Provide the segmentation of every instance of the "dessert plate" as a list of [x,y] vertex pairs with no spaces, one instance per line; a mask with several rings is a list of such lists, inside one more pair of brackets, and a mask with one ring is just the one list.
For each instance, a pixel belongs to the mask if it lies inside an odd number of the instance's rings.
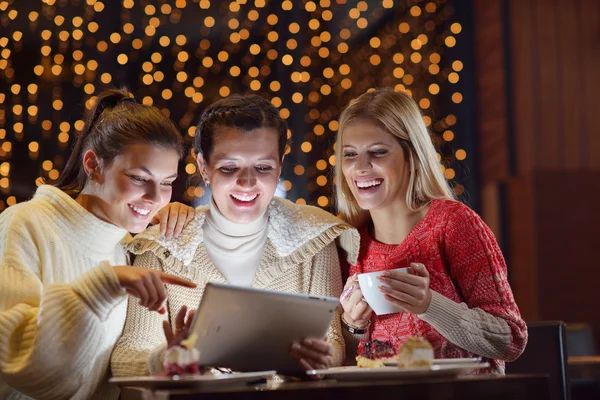
[[[433,359],[433,365],[452,365],[478,363],[483,361],[479,356],[474,358],[459,358],[437,359]],[[392,360],[390,361],[384,361],[385,366],[396,367],[397,365],[397,361]]]
[[268,371],[263,371],[239,373],[223,374],[189,375],[185,375],[170,377],[149,376],[127,377],[112,377],[109,381],[120,386],[129,386],[142,387],[151,389],[166,388],[180,388],[201,387],[224,384],[225,385],[248,383],[266,378],[277,373],[274,369]]
[[322,375],[326,377],[341,380],[355,380],[359,379],[378,380],[384,380],[410,378],[435,377],[444,376],[456,376],[474,371],[475,370],[489,367],[489,363],[485,362],[476,362],[468,363],[435,365],[428,367],[402,368],[393,367],[371,368],[361,368],[354,366],[341,367],[319,370],[312,370],[305,372],[309,375]]

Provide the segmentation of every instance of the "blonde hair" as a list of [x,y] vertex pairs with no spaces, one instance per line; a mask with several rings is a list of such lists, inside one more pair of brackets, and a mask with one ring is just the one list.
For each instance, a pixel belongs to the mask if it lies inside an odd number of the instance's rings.
[[353,123],[359,120],[372,121],[399,139],[409,166],[409,182],[406,197],[407,206],[411,211],[416,211],[427,205],[432,199],[455,199],[453,193],[443,174],[434,146],[419,109],[414,100],[404,92],[397,92],[390,88],[385,88],[365,93],[349,104],[341,114],[335,149],[336,162],[335,167],[337,209],[340,217],[358,228],[370,219],[368,211],[361,209],[351,192],[342,171],[343,154],[342,141],[344,130]]

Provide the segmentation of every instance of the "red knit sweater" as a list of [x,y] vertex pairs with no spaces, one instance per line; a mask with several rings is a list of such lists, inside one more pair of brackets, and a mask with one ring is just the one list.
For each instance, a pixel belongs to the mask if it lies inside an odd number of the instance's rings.
[[[409,233],[400,245],[388,245],[377,242],[370,235],[367,228],[361,229],[361,245],[357,265],[350,266],[349,274],[368,272],[407,267],[413,262],[424,263],[430,275],[430,289],[458,303],[464,302],[470,308],[477,308],[505,320],[511,328],[510,342],[501,360],[490,360],[492,370],[504,371],[504,360],[513,360],[521,354],[527,342],[527,329],[514,300],[507,278],[506,264],[492,232],[476,213],[460,202],[448,200],[434,200],[425,216]],[[371,322],[371,339],[388,340],[399,346],[410,336],[424,337],[432,344],[436,358],[474,357],[472,353],[457,346],[416,315],[404,312],[380,316],[373,314]]]

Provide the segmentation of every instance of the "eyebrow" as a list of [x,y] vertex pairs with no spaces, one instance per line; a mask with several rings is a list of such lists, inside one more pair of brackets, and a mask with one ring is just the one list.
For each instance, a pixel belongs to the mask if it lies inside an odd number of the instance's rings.
[[[240,159],[239,157],[222,157],[222,158],[217,155],[214,157],[219,160],[217,161],[236,161]],[[277,162],[277,159],[271,156],[267,156],[269,157],[264,157],[257,160],[259,161],[273,161]]]
[[[154,175],[150,170],[145,167],[138,167],[136,168],[131,168],[134,169],[139,169],[151,176],[154,177]],[[176,173],[165,178],[165,179],[176,178],[178,177],[178,174]]]
[[[391,145],[387,143],[381,142],[377,142],[370,144],[369,147],[374,146],[381,145],[389,147],[391,147]],[[345,147],[350,147],[354,148],[356,146],[349,145],[345,145],[342,147],[347,148]]]

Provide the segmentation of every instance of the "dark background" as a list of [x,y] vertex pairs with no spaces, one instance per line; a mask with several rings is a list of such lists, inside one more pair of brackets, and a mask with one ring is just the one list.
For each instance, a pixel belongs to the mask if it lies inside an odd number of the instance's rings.
[[[42,6],[36,1],[2,2],[2,36],[9,38],[0,51],[5,61],[0,72],[2,141],[11,142],[11,150],[0,153],[1,160],[10,164],[10,170],[0,187],[0,208],[32,196],[38,176],[53,180],[61,170],[87,101],[107,86],[125,86],[141,101],[158,106],[177,123],[188,143],[202,108],[226,94],[255,92],[273,100],[289,123],[292,147],[285,163],[282,186],[290,199],[330,209],[333,180],[331,157],[339,113],[348,102],[370,88],[388,86],[410,91],[427,115],[448,175],[460,196],[466,191],[470,205],[478,207],[472,107],[474,103],[473,82],[472,27],[469,2],[458,2],[460,9],[451,1],[416,2],[412,1],[205,1],[58,1]],[[202,190],[193,191],[196,180],[186,179],[195,169],[192,155],[183,162],[173,199],[190,203]],[[456,160],[455,151],[466,150],[466,159]],[[60,132],[68,133],[68,143],[59,141]],[[53,101],[62,100],[62,109],[53,108]],[[444,131],[451,131],[452,140],[443,140]],[[51,161],[53,167],[45,171],[42,162]],[[38,144],[38,151],[29,151],[32,141]],[[37,115],[30,114],[30,105],[37,106]],[[34,94],[29,92],[30,84],[38,85]],[[452,101],[452,95],[461,97],[460,103]]]

